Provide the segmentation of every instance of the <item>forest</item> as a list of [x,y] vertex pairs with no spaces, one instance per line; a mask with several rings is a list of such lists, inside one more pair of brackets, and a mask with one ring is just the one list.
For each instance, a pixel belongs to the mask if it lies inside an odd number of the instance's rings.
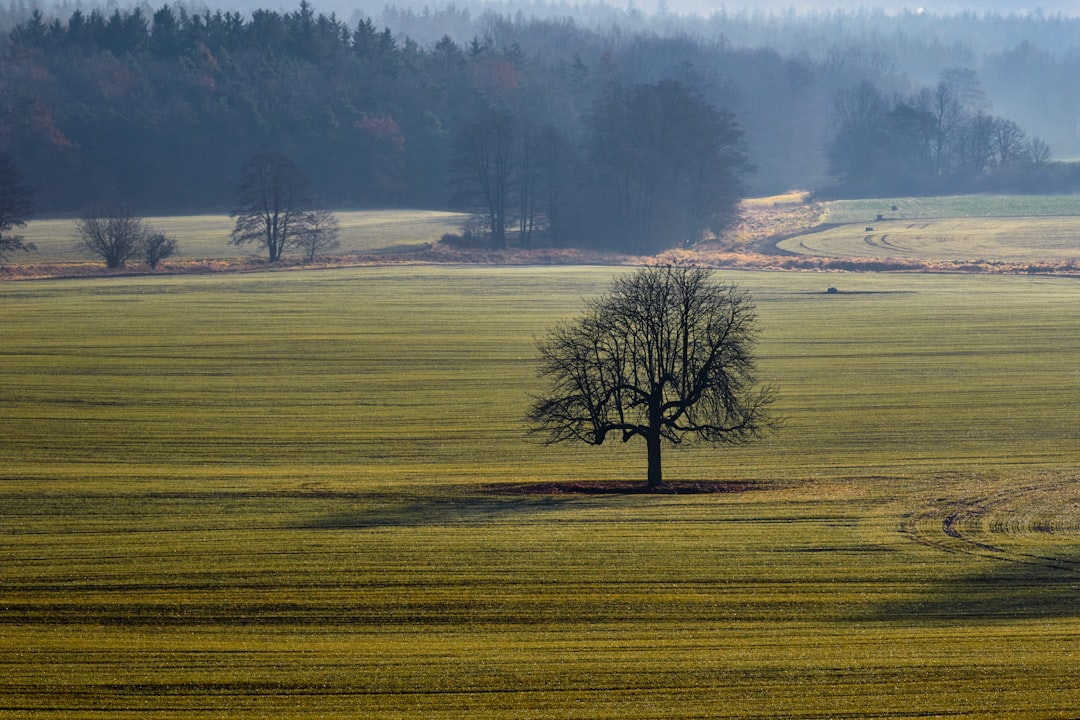
[[588,245],[650,252],[725,228],[739,197],[802,188],[827,196],[911,195],[972,192],[1070,192],[1080,184],[1080,172],[1065,160],[1080,149],[1080,52],[1071,42],[1079,22],[1066,17],[974,15],[936,17],[868,12],[779,15],[719,12],[707,18],[606,8],[531,5],[529,14],[505,5],[415,10],[386,7],[378,17],[328,15],[303,0],[295,10],[222,11],[179,4],[88,9],[59,5],[47,11],[13,1],[0,8],[0,147],[32,188],[37,213],[72,213],[121,204],[147,213],[231,209],[242,165],[257,153],[277,152],[300,165],[322,203],[335,207],[446,207],[476,212],[484,221],[464,233],[501,247],[508,242]]

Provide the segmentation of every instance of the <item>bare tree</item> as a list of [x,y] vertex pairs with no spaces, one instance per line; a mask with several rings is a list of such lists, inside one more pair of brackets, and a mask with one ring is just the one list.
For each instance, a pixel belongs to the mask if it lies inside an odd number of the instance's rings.
[[518,171],[516,175],[518,204],[519,242],[523,248],[530,249],[532,242],[532,236],[536,225],[537,205],[538,166],[534,157],[537,149],[537,139],[531,126],[524,123],[518,142],[520,149],[518,156]]
[[1027,144],[1027,156],[1030,162],[1036,165],[1041,165],[1049,162],[1051,155],[1051,150],[1047,143],[1038,138],[1034,138]]
[[550,242],[553,247],[559,246],[562,227],[561,212],[571,182],[572,150],[570,144],[556,127],[549,125],[539,131],[536,141],[538,158],[538,180],[540,195],[539,203],[545,218]]
[[491,112],[474,119],[462,129],[455,143],[454,154],[455,175],[452,181],[452,206],[465,210],[484,212],[494,249],[506,248],[506,228],[511,224],[512,200],[516,172],[514,160],[518,130],[515,118],[503,113]]
[[987,102],[976,75],[973,70],[952,68],[943,71],[941,80],[932,90],[928,89],[919,94],[917,102],[921,110],[927,111],[934,120],[935,130],[933,146],[933,158],[937,175],[946,175],[952,168],[958,146],[956,138],[973,114],[987,109]]
[[541,434],[550,443],[575,440],[598,446],[615,433],[624,443],[640,435],[647,445],[649,488],[662,485],[661,441],[677,445],[688,439],[731,444],[744,443],[762,435],[771,425],[767,410],[774,397],[771,388],[755,388],[755,360],[756,316],[751,298],[737,287],[716,282],[710,270],[684,265],[647,267],[615,280],[608,295],[589,302],[583,316],[573,323],[557,326],[549,336],[537,344],[541,356],[540,375],[551,383],[549,393],[536,398],[528,417],[533,432]]
[[123,268],[126,262],[143,253],[146,240],[153,230],[128,208],[120,208],[101,212],[88,212],[75,223],[76,236],[80,244],[92,254],[104,260],[109,269]]
[[232,214],[236,219],[230,242],[238,246],[249,243],[260,245],[265,249],[271,262],[279,262],[285,249],[305,233],[310,226],[311,214],[317,204],[309,189],[307,176],[295,162],[280,153],[259,153],[244,164],[237,194],[237,204]]
[[159,232],[154,232],[146,238],[143,248],[143,257],[152,270],[156,269],[159,262],[173,256],[179,247],[176,240]]
[[306,220],[301,231],[297,235],[294,244],[301,249],[307,261],[312,262],[318,254],[333,250],[339,246],[339,224],[334,212],[320,206],[313,209]]
[[980,112],[970,116],[957,133],[956,140],[957,169],[975,176],[993,167],[995,163],[995,133],[996,119],[984,113]]
[[11,251],[31,251],[37,248],[31,243],[25,242],[23,237],[10,232],[15,228],[24,227],[33,215],[33,192],[23,181],[13,162],[4,154],[0,152],[0,260],[5,259]]
[[837,94],[834,107],[834,114],[837,131],[827,150],[830,173],[845,183],[851,185],[865,185],[873,181],[879,172],[889,131],[890,117],[890,106],[888,101],[874,84],[866,80]]
[[1023,160],[1027,154],[1027,140],[1025,132],[1013,121],[1002,118],[994,118],[992,128],[992,148],[998,165],[1007,165]]
[[731,114],[717,109],[695,90],[681,83],[667,80],[654,84],[642,84],[629,87],[611,86],[596,103],[587,119],[589,155],[596,174],[591,184],[596,206],[592,211],[601,222],[594,232],[607,234],[604,242],[628,253],[651,254],[676,246],[689,246],[699,241],[706,230],[718,232],[735,220],[743,191],[742,178],[750,168],[743,150],[742,132]]

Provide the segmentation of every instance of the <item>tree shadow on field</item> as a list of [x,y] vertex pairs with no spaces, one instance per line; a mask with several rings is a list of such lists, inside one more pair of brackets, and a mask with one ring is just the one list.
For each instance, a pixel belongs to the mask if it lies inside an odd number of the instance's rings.
[[491,524],[508,519],[520,520],[523,515],[549,513],[595,501],[599,497],[622,497],[647,495],[702,494],[742,492],[752,488],[752,484],[736,482],[674,482],[657,489],[649,489],[643,481],[588,481],[561,483],[535,483],[482,485],[443,495],[380,495],[365,497],[362,508],[320,516],[301,526],[308,529],[333,529]]
[[484,486],[481,491],[498,495],[525,495],[529,496],[544,495],[693,495],[743,492],[757,487],[754,483],[734,481],[669,481],[654,489],[640,480],[608,480],[602,481],[552,482]]
[[933,585],[919,598],[881,603],[873,609],[871,620],[971,621],[976,622],[1016,619],[1061,618],[1080,616],[1080,556],[1051,558],[1002,559],[996,569],[969,575]]
[[358,529],[388,527],[414,527],[448,525],[481,525],[495,523],[509,517],[519,518],[523,515],[554,512],[564,507],[572,500],[562,498],[540,497],[502,497],[463,495],[442,497],[410,497],[404,498],[384,497],[355,510],[323,515],[303,525],[309,529]]

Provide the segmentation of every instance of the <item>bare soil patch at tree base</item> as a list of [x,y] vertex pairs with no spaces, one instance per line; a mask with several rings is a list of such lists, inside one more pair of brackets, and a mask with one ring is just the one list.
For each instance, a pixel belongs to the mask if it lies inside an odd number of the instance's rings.
[[753,483],[733,481],[682,481],[666,482],[658,488],[650,488],[645,482],[638,480],[608,480],[602,481],[557,482],[489,485],[480,489],[482,493],[498,495],[563,495],[676,494],[706,494],[739,493],[757,488]]

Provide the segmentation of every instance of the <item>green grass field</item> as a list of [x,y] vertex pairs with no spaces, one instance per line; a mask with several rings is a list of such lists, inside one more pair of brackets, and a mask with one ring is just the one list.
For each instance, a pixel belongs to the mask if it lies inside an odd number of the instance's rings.
[[887,218],[905,219],[950,218],[1053,217],[1057,216],[1080,217],[1080,195],[961,195],[954,196],[914,197],[875,199],[841,200],[826,203],[824,221],[828,223],[865,223],[873,220],[880,214]]
[[826,203],[823,221],[830,225],[826,229],[786,239],[779,244],[779,248],[792,252],[826,257],[935,262],[1080,264],[1080,196],[971,196],[839,201]]
[[[340,246],[334,254],[385,251],[390,249],[416,247],[439,240],[444,233],[458,232],[465,216],[457,213],[422,210],[367,210],[363,211],[335,211],[340,227]],[[177,260],[216,259],[266,255],[254,244],[238,248],[228,242],[234,221],[227,214],[147,217],[146,221],[157,230],[178,240]],[[37,252],[13,255],[9,261],[41,263],[96,261],[77,242],[73,218],[47,218],[33,221],[20,231],[27,241],[35,243]]]
[[606,286],[616,269],[408,267],[218,276],[152,277],[5,283],[0,313],[0,718],[1075,718],[1080,712],[1080,373],[1080,284],[1067,278],[749,273],[727,274],[759,299],[762,378],[777,385],[784,429],[754,447],[667,452],[667,480],[736,480],[746,491],[707,495],[540,495],[521,492],[522,485],[645,477],[643,447],[542,447],[527,442],[520,421],[535,385],[532,340]]

